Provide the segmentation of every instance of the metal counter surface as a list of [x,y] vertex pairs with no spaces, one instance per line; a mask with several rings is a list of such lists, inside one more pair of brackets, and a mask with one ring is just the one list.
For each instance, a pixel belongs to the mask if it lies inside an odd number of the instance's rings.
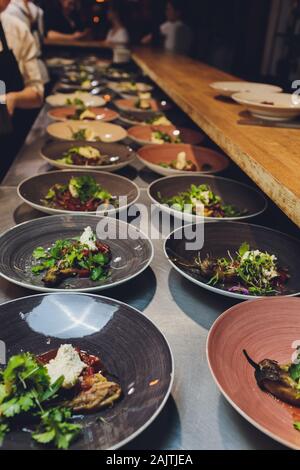
[[[236,303],[232,299],[212,294],[189,282],[172,269],[163,252],[163,240],[154,240],[155,256],[151,266],[141,276],[119,287],[106,290],[103,294],[125,302],[143,311],[164,333],[172,349],[175,361],[175,378],[172,394],[161,414],[147,430],[126,447],[126,449],[164,450],[223,449],[281,449],[281,446],[257,430],[237,413],[222,396],[214,382],[208,368],[205,350],[208,331],[215,319],[225,310]],[[44,215],[32,209],[20,200],[15,187],[25,178],[50,169],[46,162],[39,157],[39,149],[45,138],[45,127],[48,122],[45,107],[40,114],[27,139],[26,143],[8,173],[0,189],[2,216],[0,220],[0,233],[16,224]],[[150,205],[146,190],[149,181],[156,179],[155,175],[142,169],[138,161],[134,166],[123,170],[119,173],[131,178],[142,188],[139,202]],[[34,293],[9,283],[5,279],[0,279],[0,302],[7,301]]]

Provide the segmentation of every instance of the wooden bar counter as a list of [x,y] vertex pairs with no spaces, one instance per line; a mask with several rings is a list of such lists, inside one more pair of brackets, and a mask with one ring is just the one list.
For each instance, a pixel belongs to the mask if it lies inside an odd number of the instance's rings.
[[233,76],[189,58],[146,48],[136,48],[133,53],[133,59],[151,79],[169,95],[176,103],[216,144],[222,148],[225,152],[282,210],[292,221],[300,227],[300,129],[280,128],[239,124],[243,117],[243,107],[232,101],[221,97],[208,85],[213,81],[236,80]]

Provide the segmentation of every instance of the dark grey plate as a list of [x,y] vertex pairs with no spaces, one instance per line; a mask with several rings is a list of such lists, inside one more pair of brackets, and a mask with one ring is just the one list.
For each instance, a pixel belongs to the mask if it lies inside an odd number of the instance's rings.
[[[200,251],[201,259],[204,260],[207,254],[213,257],[219,258],[228,256],[228,251],[234,254],[239,248],[243,242],[248,242],[251,248],[269,252],[277,257],[280,266],[288,269],[291,276],[286,285],[286,290],[285,295],[292,296],[299,295],[300,291],[300,241],[285,234],[266,227],[250,224],[234,222],[219,222],[218,224],[210,223],[204,224],[204,243],[203,247]],[[188,238],[193,233],[201,234],[200,224],[178,229],[170,234],[165,243],[165,253],[173,267],[186,278],[198,285],[213,292],[242,300],[257,298],[257,296],[247,295],[231,292],[221,288],[208,285],[208,280],[201,276],[198,270],[193,268],[184,267],[182,263],[186,264],[193,261],[198,254],[200,250],[188,249],[186,244],[194,240]]]
[[[153,255],[153,247],[151,241],[141,232],[133,226],[112,218],[99,218],[95,216],[83,215],[60,215],[41,218],[20,224],[6,231],[0,238],[0,273],[5,279],[23,287],[42,292],[50,292],[70,290],[75,291],[97,291],[113,287],[130,280],[144,271],[152,261]],[[35,248],[41,246],[48,249],[56,240],[78,237],[88,225],[97,233],[98,238],[109,244],[112,252],[111,273],[108,279],[96,283],[89,279],[71,278],[64,281],[56,288],[46,288],[42,281],[42,275],[34,276],[31,271],[32,263],[32,253]],[[109,234],[104,240],[105,232]]]
[[[58,208],[48,207],[43,201],[50,188],[56,184],[67,184],[73,176],[91,176],[105,189],[109,191],[114,196],[120,198],[118,207],[107,210],[98,210],[97,215],[113,214],[126,209],[137,201],[140,195],[140,191],[136,184],[124,177],[110,173],[88,170],[65,170],[63,171],[56,171],[44,173],[25,179],[17,188],[18,194],[25,202],[35,209],[39,210],[48,214],[95,214],[95,212],[90,212],[70,211]],[[122,197],[127,197],[123,201]]]
[[[58,141],[54,140],[52,141],[47,141],[41,150],[41,156],[52,166],[62,169],[66,169],[75,168],[73,169],[97,170],[113,172],[125,167],[133,162],[136,157],[135,152],[129,147],[121,144],[113,143],[106,143],[96,142],[90,143],[79,141]],[[73,147],[82,146],[87,146],[87,145],[98,149],[102,155],[108,155],[112,161],[110,164],[97,166],[88,166],[70,165],[58,162],[57,160],[61,159],[63,154]]]
[[[71,447],[71,449],[93,450],[100,449],[116,449],[126,444],[143,431],[157,416],[166,402],[171,390],[174,369],[172,354],[164,337],[151,321],[138,311],[127,305],[111,299],[94,295],[74,294],[50,294],[30,296],[0,305],[0,318],[1,326],[0,339],[6,344],[7,358],[26,350],[38,354],[54,349],[65,343],[71,344],[98,356],[102,359],[109,373],[122,387],[123,397],[112,407],[93,414],[86,415],[79,421],[84,427],[82,435]],[[13,450],[42,448],[32,441],[29,433],[17,430],[7,435],[2,448]]]
[[[262,193],[249,186],[230,179],[215,176],[189,175],[182,176],[173,176],[162,178],[153,182],[148,189],[148,194],[150,198],[155,204],[159,205],[160,209],[174,216],[183,216],[183,219],[190,222],[198,222],[202,220],[211,221],[232,220],[240,220],[254,217],[264,212],[267,206],[267,202]],[[181,192],[188,190],[192,184],[198,185],[205,184],[209,185],[213,192],[220,196],[225,204],[233,205],[241,211],[246,209],[247,213],[243,215],[235,217],[218,219],[214,218],[202,217],[191,214],[181,212],[173,209],[161,203],[158,195],[161,194],[162,198],[168,198],[176,195]]]

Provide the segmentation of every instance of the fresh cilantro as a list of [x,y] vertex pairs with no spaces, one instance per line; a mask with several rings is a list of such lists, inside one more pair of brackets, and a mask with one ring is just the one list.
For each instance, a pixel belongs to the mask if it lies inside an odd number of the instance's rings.
[[46,444],[53,443],[58,449],[67,449],[74,440],[78,437],[81,432],[82,428],[80,425],[68,422],[72,416],[71,410],[65,408],[61,408],[57,407],[40,414],[41,422],[38,431],[32,434],[33,439],[42,444]]

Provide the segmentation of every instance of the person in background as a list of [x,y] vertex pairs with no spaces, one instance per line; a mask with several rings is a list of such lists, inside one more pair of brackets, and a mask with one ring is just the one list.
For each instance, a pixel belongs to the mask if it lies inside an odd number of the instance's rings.
[[50,5],[46,7],[44,13],[46,34],[48,39],[61,40],[65,41],[72,40],[78,40],[85,39],[89,33],[89,30],[84,28],[84,26],[81,20],[79,11],[77,8],[77,2],[74,0],[58,0],[55,2],[51,0]]
[[0,115],[0,147],[1,151],[0,168],[0,179],[5,172],[21,144],[31,123],[29,122],[27,114],[22,114],[26,110],[40,107],[43,103],[44,87],[37,59],[38,54],[34,38],[26,25],[19,19],[5,12],[11,0],[0,0],[0,95],[1,110]]
[[[163,38],[164,50],[181,54],[189,54],[192,43],[192,32],[188,25],[184,23],[183,19],[184,5],[184,1],[180,0],[168,0],[166,8],[166,17],[167,21],[160,26],[160,34]],[[150,44],[153,39],[153,35],[149,34],[142,39],[142,44]]]
[[108,19],[111,24],[111,28],[108,32],[106,39],[106,43],[111,46],[118,45],[127,45],[129,42],[129,35],[125,26],[124,25],[124,19],[125,15],[124,6],[122,6],[121,1],[114,0],[110,2],[108,11],[107,16]]
[[30,30],[35,40],[36,45],[38,53],[38,57],[39,65],[42,77],[44,83],[49,83],[49,77],[47,69],[42,59],[41,60],[42,52],[42,48],[44,36],[44,14],[43,10],[36,5],[30,0],[11,0],[6,12],[18,18],[25,23]]

